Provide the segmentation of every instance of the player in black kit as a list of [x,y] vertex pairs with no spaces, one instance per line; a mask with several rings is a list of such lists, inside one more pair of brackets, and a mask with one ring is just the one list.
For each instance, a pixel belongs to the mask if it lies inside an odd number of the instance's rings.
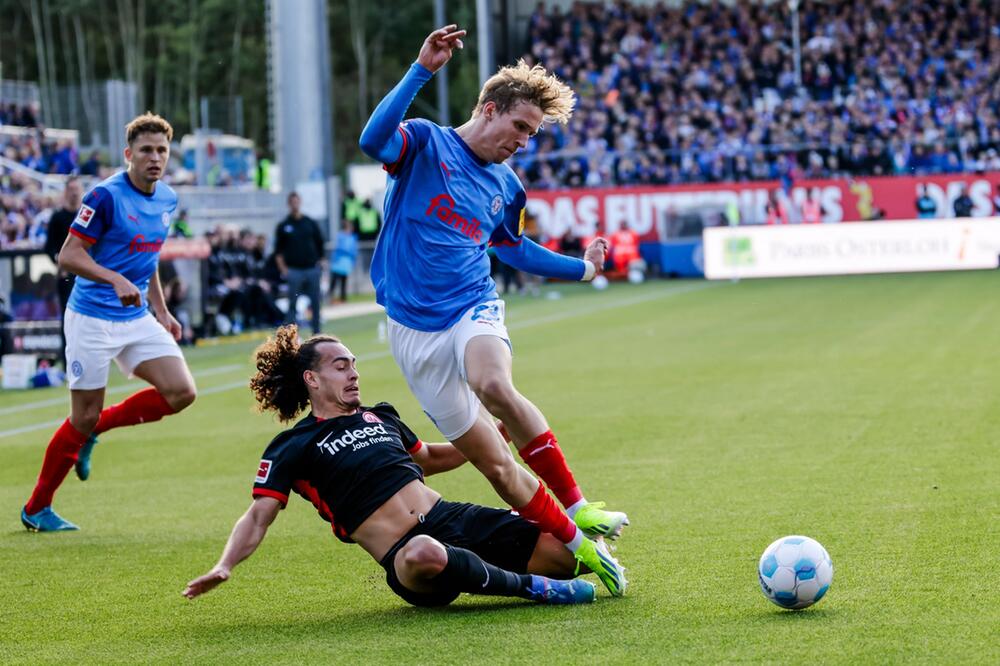
[[284,326],[256,351],[257,374],[249,382],[260,409],[275,411],[282,421],[290,421],[308,405],[312,412],[293,427],[277,435],[266,450],[258,468],[250,509],[237,521],[219,562],[207,573],[189,582],[183,594],[191,599],[228,580],[233,567],[253,553],[293,491],[310,501],[341,541],[357,543],[385,568],[387,583],[396,594],[415,606],[448,605],[463,592],[524,598],[545,603],[586,603],[595,599],[595,585],[573,578],[577,562],[556,538],[508,511],[447,501],[423,483],[423,476],[454,469],[466,460],[451,444],[423,444],[388,403],[362,407],[355,358],[336,337],[319,335],[299,344],[295,325]]

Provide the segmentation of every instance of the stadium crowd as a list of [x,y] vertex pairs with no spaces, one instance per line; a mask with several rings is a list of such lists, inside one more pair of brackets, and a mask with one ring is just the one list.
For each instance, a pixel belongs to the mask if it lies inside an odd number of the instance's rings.
[[827,2],[804,1],[800,7],[801,87],[796,82],[790,12],[786,3],[686,3],[678,7],[629,3],[577,2],[566,12],[539,5],[529,22],[527,61],[545,66],[571,84],[579,97],[577,110],[568,127],[550,126],[514,162],[525,184],[535,188],[728,181],[912,173],[921,174],[1000,169],[1000,19],[988,0],[957,1],[909,0],[834,0]]

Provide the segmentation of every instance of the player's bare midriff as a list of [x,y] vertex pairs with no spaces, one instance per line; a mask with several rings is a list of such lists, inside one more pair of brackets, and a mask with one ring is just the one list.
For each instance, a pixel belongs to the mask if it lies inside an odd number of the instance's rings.
[[395,543],[420,522],[421,515],[426,515],[440,499],[441,495],[418,480],[413,480],[392,496],[362,523],[349,537],[357,543],[369,553],[375,560],[380,561]]

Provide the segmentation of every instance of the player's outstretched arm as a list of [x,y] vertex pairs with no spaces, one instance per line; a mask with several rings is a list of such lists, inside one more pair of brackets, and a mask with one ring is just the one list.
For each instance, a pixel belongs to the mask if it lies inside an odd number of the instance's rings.
[[276,517],[282,506],[278,500],[270,497],[260,497],[255,499],[249,509],[236,523],[218,563],[207,573],[189,582],[182,594],[190,600],[211,590],[229,579],[232,568],[252,554],[263,540],[270,525]]
[[426,476],[449,471],[454,469],[465,463],[466,459],[462,453],[450,443],[422,443],[416,451],[411,452],[411,456],[422,469]]
[[583,260],[555,253],[543,247],[526,237],[521,237],[515,245],[499,244],[495,246],[497,257],[505,263],[519,270],[540,276],[575,281],[588,281],[601,272],[607,252],[607,241],[602,238],[595,239],[588,247]]
[[365,154],[385,164],[392,164],[399,159],[404,147],[404,141],[397,129],[411,103],[421,88],[437,70],[450,60],[454,48],[463,48],[461,38],[466,34],[466,30],[458,30],[456,25],[449,25],[433,32],[426,38],[417,60],[409,69],[404,77],[383,99],[376,108],[361,134],[359,145]]

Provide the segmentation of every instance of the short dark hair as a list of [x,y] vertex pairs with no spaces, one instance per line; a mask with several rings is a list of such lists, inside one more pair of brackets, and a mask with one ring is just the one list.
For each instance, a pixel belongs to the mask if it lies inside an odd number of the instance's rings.
[[159,133],[165,134],[168,142],[172,140],[173,136],[173,128],[165,119],[160,116],[147,111],[146,113],[136,117],[126,125],[126,136],[127,142],[130,146],[141,134],[148,133],[156,134]]

